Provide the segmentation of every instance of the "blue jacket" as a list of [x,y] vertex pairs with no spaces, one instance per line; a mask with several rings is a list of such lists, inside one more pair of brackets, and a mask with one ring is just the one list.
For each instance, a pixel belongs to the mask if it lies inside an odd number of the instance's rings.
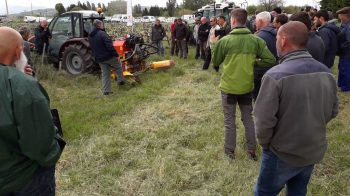
[[274,56],[277,60],[278,56],[277,57],[276,43],[276,39],[277,33],[276,29],[271,26],[267,26],[259,30],[256,34],[257,36],[261,38],[265,41],[267,46],[270,51]]
[[331,23],[326,23],[326,24],[318,28],[317,33],[322,39],[324,43],[325,49],[325,54],[324,63],[327,67],[331,68],[333,65],[336,54],[338,48],[338,44],[337,35],[338,35],[340,31],[338,27],[335,24]]
[[338,53],[341,58],[350,58],[350,19],[347,23],[343,24],[342,25],[340,29],[341,32],[338,35],[338,40],[339,46],[338,51],[339,49]]
[[314,32],[310,32],[309,34],[309,38],[308,42],[306,46],[307,51],[310,53],[313,58],[322,63],[324,63],[325,55],[325,47],[323,41],[321,37],[315,34],[317,33]]
[[114,47],[111,39],[107,34],[106,32],[100,29],[96,28],[90,33],[89,39],[90,45],[94,54],[95,58],[95,61],[98,63],[109,60],[110,59],[114,57],[119,57],[119,56]]

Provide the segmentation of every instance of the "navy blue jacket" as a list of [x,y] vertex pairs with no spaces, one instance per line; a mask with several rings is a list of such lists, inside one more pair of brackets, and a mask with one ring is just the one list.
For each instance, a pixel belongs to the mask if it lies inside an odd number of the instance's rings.
[[40,27],[35,28],[34,32],[35,36],[35,46],[39,54],[42,54],[44,46],[44,44],[46,44],[46,48],[45,51],[46,53],[49,45],[49,39],[53,38],[52,37],[50,30],[48,29],[45,31],[43,27],[39,26]]
[[340,29],[342,31],[338,34],[339,52],[339,56],[342,58],[350,58],[350,19],[347,23],[343,24],[342,25]]
[[325,55],[324,62],[323,62],[327,67],[331,68],[333,65],[337,50],[338,50],[338,44],[337,35],[338,35],[340,31],[338,27],[335,24],[331,23],[326,23],[326,24],[318,28],[317,33],[322,39],[324,43],[325,49]]
[[309,34],[309,38],[306,47],[307,51],[309,52],[314,59],[322,63],[324,63],[325,53],[325,47],[323,41],[321,37],[315,34],[317,33],[313,32],[310,32]]
[[106,32],[100,29],[96,28],[90,33],[89,39],[90,45],[94,54],[95,58],[95,61],[98,63],[109,60],[110,59],[114,57],[119,57],[119,56],[114,47],[111,39],[107,34]]
[[277,60],[278,59],[276,47],[276,39],[277,33],[276,29],[271,26],[266,26],[268,27],[264,27],[257,32],[256,35],[261,38],[265,41],[267,46],[270,51],[274,56]]

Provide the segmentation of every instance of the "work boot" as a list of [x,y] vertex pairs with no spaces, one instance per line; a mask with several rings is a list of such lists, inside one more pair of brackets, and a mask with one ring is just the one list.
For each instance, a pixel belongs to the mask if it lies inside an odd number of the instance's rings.
[[228,158],[232,160],[235,159],[235,155],[234,150],[230,150],[226,148],[225,149],[225,153]]
[[248,150],[247,153],[248,151],[249,158],[253,160],[253,161],[257,161],[258,159],[256,153],[256,151],[254,150]]
[[113,92],[104,92],[103,95],[107,96],[113,94]]
[[121,86],[125,84],[125,82],[123,81],[121,81],[117,83],[120,87]]

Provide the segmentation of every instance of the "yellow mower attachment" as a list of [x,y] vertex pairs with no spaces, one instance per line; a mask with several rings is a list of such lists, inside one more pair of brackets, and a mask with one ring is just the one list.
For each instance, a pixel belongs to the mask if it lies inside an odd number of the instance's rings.
[[156,70],[163,70],[168,69],[175,65],[175,62],[172,60],[165,60],[163,61],[153,62],[150,64],[150,68]]

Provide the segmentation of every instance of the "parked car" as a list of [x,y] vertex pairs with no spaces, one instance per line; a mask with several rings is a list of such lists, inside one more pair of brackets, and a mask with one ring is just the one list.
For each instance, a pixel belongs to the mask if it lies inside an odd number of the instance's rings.
[[170,17],[166,19],[167,24],[168,23],[170,23],[175,22],[173,21],[177,18],[175,17]]
[[159,17],[156,19],[159,19],[161,23],[162,23],[166,22],[166,18],[164,17]]
[[143,16],[143,19],[142,17],[141,22],[146,23],[151,23],[149,22],[154,23],[156,19],[154,16],[153,16]]
[[141,23],[141,17],[137,17],[135,18],[134,19],[134,23]]
[[122,22],[123,16],[124,15],[117,14],[115,15],[113,15],[111,21],[113,23],[118,23]]
[[107,23],[111,22],[112,17],[108,16],[107,15],[104,19],[104,22],[108,22]]

